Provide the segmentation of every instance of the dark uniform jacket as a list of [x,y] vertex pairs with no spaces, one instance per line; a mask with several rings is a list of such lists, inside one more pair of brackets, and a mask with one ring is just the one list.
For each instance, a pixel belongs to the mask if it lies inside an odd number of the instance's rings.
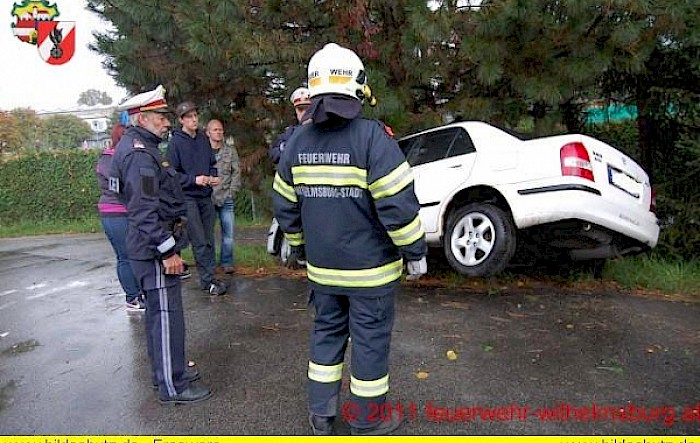
[[178,221],[186,215],[186,208],[177,173],[161,156],[158,145],[162,140],[148,130],[138,127],[130,127],[117,145],[112,163],[111,178],[113,190],[118,190],[120,198],[128,210],[128,223],[127,250],[131,260],[143,260],[164,259],[177,253],[185,246],[179,235],[174,235]]
[[175,170],[180,173],[180,181],[184,192],[187,197],[199,198],[210,197],[212,193],[212,187],[196,185],[196,177],[200,175],[217,176],[216,159],[208,137],[199,129],[194,138],[180,129],[174,129],[167,149],[167,159]]
[[351,292],[364,288],[376,288],[392,284],[402,275],[402,257],[410,261],[419,260],[427,254],[424,232],[419,217],[419,204],[414,192],[412,172],[395,140],[388,135],[383,124],[375,120],[356,118],[334,127],[325,127],[312,124],[299,126],[287,143],[273,183],[275,216],[291,245],[305,245],[308,277],[312,285],[330,286],[341,292]]
[[296,125],[287,127],[283,133],[278,137],[268,151],[268,156],[276,166],[279,162],[280,158],[285,149],[287,141],[289,140],[298,126]]

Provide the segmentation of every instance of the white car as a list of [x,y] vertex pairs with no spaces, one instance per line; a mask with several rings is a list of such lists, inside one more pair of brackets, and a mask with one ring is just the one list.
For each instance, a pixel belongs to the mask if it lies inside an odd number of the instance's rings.
[[438,127],[401,138],[399,144],[413,170],[416,193],[421,206],[420,213],[428,245],[442,248],[450,265],[461,274],[474,277],[486,277],[499,273],[511,262],[517,249],[527,248],[528,253],[568,261],[585,261],[602,263],[608,258],[642,252],[656,246],[659,234],[653,191],[646,172],[628,156],[604,142],[585,135],[563,135],[524,140],[484,122],[468,121]]

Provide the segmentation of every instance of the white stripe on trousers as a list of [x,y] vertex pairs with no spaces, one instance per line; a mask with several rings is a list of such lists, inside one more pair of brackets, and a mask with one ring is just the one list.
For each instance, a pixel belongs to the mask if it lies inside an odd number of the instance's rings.
[[164,273],[160,262],[156,259],[156,285],[158,293],[160,309],[159,313],[161,326],[161,349],[162,367],[165,384],[169,396],[173,397],[178,394],[174,385],[172,369],[172,359],[170,343],[170,329],[168,305],[167,288],[165,285]]

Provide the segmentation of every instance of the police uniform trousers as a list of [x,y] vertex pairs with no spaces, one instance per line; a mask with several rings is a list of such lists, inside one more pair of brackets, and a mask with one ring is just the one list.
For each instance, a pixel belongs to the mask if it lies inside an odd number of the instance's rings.
[[388,389],[388,364],[391,336],[394,320],[394,296],[396,283],[380,288],[372,288],[348,295],[332,294],[332,288],[320,290],[312,289],[309,302],[315,307],[314,328],[311,335],[310,358],[308,374],[309,380],[309,409],[312,414],[329,417],[336,416],[341,385],[344,355],[351,336],[350,387],[349,403],[344,407],[343,417],[355,428],[366,428],[378,425],[376,417],[370,417],[370,412],[374,416],[384,403]]
[[160,396],[164,398],[173,397],[187,388],[188,383],[184,376],[185,366],[185,329],[180,277],[176,275],[165,275],[163,265],[157,260],[147,261],[131,260],[132,268],[140,282],[146,297],[146,327],[147,347],[152,369],[153,380],[157,382]]

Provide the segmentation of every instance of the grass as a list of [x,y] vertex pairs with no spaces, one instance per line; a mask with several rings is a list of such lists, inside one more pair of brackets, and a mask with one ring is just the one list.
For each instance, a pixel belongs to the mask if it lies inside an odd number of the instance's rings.
[[[234,254],[236,265],[256,269],[262,268],[279,267],[278,262],[274,257],[267,253],[266,246],[264,245],[240,245],[234,244]],[[195,262],[191,246],[181,252],[181,257],[193,267]]]
[[67,221],[45,220],[38,220],[22,221],[11,224],[0,224],[0,238],[6,238],[41,235],[64,234],[93,233],[102,232],[102,228],[98,217],[92,217],[81,220]]
[[665,294],[682,294],[700,297],[700,259],[687,262],[670,261],[651,255],[625,258],[611,261],[607,263],[604,273],[604,278],[614,280],[624,287],[629,289],[642,288],[659,290]]
[[[34,220],[22,221],[10,224],[0,223],[0,238],[7,238],[42,235],[63,234],[98,233],[103,231],[98,217],[94,216],[79,220],[66,221],[62,220]],[[270,223],[270,219],[258,220],[250,220],[236,218],[236,226],[248,227],[251,226],[264,226]]]

